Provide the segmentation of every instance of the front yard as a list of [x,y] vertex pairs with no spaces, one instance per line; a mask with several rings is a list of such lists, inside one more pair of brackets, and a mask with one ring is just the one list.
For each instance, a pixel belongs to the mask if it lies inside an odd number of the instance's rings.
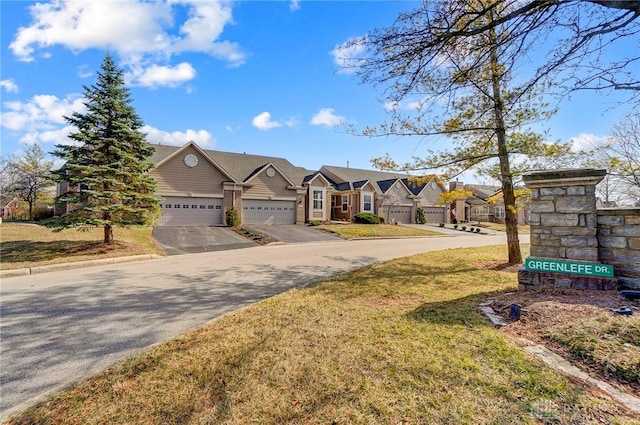
[[51,229],[33,224],[24,224],[4,222],[0,224],[1,241],[0,246],[0,270],[4,270],[47,265],[86,260],[146,254],[163,254],[162,250],[157,246],[151,236],[152,228],[147,226],[133,226],[125,228],[114,227],[115,243],[108,245],[103,244],[103,228],[86,228],[82,230],[70,229],[55,232]]
[[[517,277],[514,269],[500,266],[504,246],[427,253],[375,265],[302,289],[293,290],[222,317],[206,327],[166,343],[119,364],[11,419],[8,424],[77,424],[94,423],[161,424],[625,424],[640,424],[640,417],[597,390],[563,376],[520,348],[523,327],[497,331],[477,310],[478,304],[492,298],[496,304],[514,302]],[[635,336],[640,328],[640,317],[618,317],[602,308],[597,312],[607,316],[605,340],[618,342],[637,363],[617,362],[618,366],[634,371],[640,358],[640,342]],[[583,324],[569,322],[546,326],[549,339],[563,345],[558,333],[593,342],[594,334],[580,335]],[[526,306],[522,321],[542,323],[541,311],[531,299]],[[638,384],[610,379],[616,386],[638,394]],[[595,309],[586,299],[577,301]],[[565,309],[571,302],[560,302]]]

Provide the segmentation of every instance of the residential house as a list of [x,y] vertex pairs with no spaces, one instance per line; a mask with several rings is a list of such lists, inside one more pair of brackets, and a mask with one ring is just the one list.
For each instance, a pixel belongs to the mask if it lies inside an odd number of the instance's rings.
[[[502,190],[500,186],[467,184],[463,187],[473,192],[473,196],[465,200],[465,217],[467,221],[473,221],[503,223],[505,222],[505,206],[501,196],[495,196],[501,194]],[[528,205],[519,205],[517,212],[517,220],[519,225],[528,224],[529,216],[529,210]],[[494,202],[488,202],[491,197],[496,197],[498,200]]]
[[28,214],[29,208],[28,203],[22,199],[18,197],[13,197],[11,198],[3,198],[2,201],[3,208],[2,211],[2,219],[5,220],[20,219],[24,219],[28,218]]
[[324,165],[319,172],[330,181],[334,189],[332,196],[332,218],[338,220],[353,221],[356,214],[363,212],[369,212],[377,214],[388,223],[416,223],[417,208],[423,208],[428,222],[441,222],[445,220],[446,214],[446,207],[436,205],[440,194],[446,190],[439,179],[433,175],[416,178],[410,177],[405,174],[331,166]]
[[[149,160],[155,167],[149,172],[157,181],[157,194],[162,198],[159,225],[225,225],[225,212],[232,208],[239,210],[242,224],[300,224],[311,221],[352,220],[360,212],[376,213],[390,223],[416,223],[417,208],[422,207],[429,221],[438,222],[445,220],[445,207],[435,205],[439,193],[445,190],[441,182],[433,175],[416,182],[402,174],[328,166],[314,171],[295,166],[283,158],[202,149],[193,141],[181,147],[157,145]],[[59,184],[58,193],[67,189],[64,184]],[[60,215],[67,210],[64,206],[55,212]]]

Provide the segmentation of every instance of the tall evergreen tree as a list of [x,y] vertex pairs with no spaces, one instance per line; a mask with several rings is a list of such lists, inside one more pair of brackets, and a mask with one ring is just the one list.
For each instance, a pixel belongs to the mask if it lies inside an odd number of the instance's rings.
[[144,125],[131,104],[132,100],[129,91],[124,85],[123,71],[116,67],[111,57],[107,54],[104,59],[95,85],[84,87],[86,113],[75,112],[70,116],[64,117],[68,124],[72,125],[78,130],[68,136],[73,142],[67,145],[57,145],[53,154],[66,161],[64,166],[52,174],[55,182],[66,183],[68,190],[56,196],[56,204],[69,204],[68,212],[47,222],[48,227],[65,228],[87,225],[103,226],[104,230],[104,243],[113,243],[113,225],[149,224],[158,215],[160,199],[155,195],[156,181],[147,173],[153,166],[146,159],[155,151],[145,140],[145,134],[139,130]]

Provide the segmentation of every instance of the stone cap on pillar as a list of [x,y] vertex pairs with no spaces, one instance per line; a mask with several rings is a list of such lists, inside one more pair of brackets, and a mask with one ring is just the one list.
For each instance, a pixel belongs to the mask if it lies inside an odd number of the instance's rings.
[[596,185],[603,179],[606,174],[606,169],[578,168],[580,169],[560,169],[545,171],[539,171],[528,173],[523,175],[523,181],[528,188],[552,187],[567,186],[590,185]]

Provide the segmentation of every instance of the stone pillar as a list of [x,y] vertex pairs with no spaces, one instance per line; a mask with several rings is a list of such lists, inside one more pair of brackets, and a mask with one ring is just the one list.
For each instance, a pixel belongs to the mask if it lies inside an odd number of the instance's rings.
[[[568,169],[564,170],[534,172],[523,176],[524,183],[531,191],[530,220],[531,234],[530,238],[531,244],[530,259],[545,259],[575,262],[598,262],[597,216],[595,192],[595,187],[606,174],[606,170],[584,169]],[[534,271],[526,270],[526,262],[519,272],[519,289],[527,289],[537,285],[548,284],[564,287],[596,289],[616,289],[617,285],[614,278],[571,275],[562,273]]]

